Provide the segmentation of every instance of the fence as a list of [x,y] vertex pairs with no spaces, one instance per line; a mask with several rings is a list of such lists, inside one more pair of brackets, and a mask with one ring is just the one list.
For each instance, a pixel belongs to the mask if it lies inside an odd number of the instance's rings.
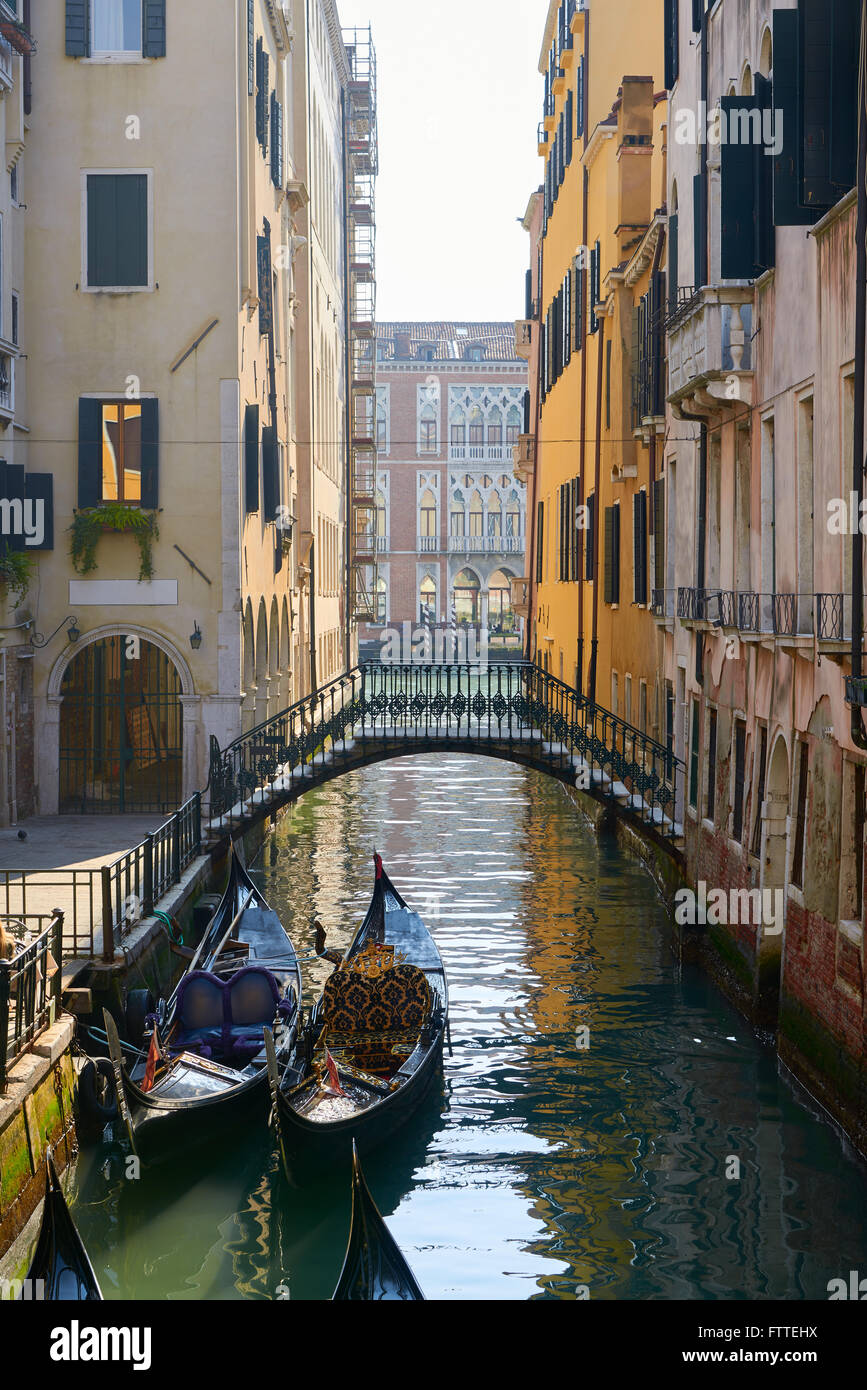
[[40,911],[47,916],[59,905],[65,925],[62,942],[62,959],[102,957],[105,962],[114,960],[115,945],[137,920],[152,913],[155,903],[181,878],[185,869],[201,851],[201,793],[197,793],[154,832],[110,864],[97,868],[48,871],[0,869],[0,912],[19,919]]
[[0,1094],[7,1089],[8,1068],[45,1027],[49,1026],[59,1009],[61,976],[59,966],[61,958],[64,919],[61,911],[51,914],[48,926],[43,928],[46,914],[31,914],[3,919],[6,927],[27,926],[34,922],[39,935],[21,948],[12,960],[0,962]]

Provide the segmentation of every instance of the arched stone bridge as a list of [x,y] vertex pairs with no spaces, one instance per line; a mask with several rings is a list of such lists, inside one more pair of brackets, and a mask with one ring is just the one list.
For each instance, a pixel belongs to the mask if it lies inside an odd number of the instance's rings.
[[212,739],[208,803],[211,833],[223,834],[269,815],[309,790],[347,772],[387,759],[434,751],[471,753],[501,758],[532,768],[591,793],[675,848],[680,848],[684,765],[662,745],[529,662],[486,665],[362,665],[249,732],[224,749]]

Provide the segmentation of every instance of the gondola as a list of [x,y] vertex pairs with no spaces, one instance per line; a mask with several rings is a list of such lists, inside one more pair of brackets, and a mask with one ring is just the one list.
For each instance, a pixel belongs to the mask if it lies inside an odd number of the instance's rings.
[[21,1297],[51,1301],[103,1301],[103,1295],[90,1261],[67,1206],[50,1148],[46,1156],[46,1191],[39,1236]]
[[354,1139],[363,1154],[390,1136],[418,1108],[440,1067],[448,1006],[447,985],[442,961],[432,937],[419,916],[408,907],[387,876],[377,855],[374,893],[368,911],[349,948],[328,980],[305,1028],[300,1031],[294,1055],[282,1069],[276,1054],[270,1057],[272,1116],[285,1172],[291,1183],[298,1183],[325,1164],[349,1160]]
[[352,1212],[349,1241],[342,1271],[332,1301],[424,1301],[425,1297],[400,1249],[388,1229],[369,1191],[362,1172],[356,1146],[353,1141]]
[[298,1027],[301,980],[297,954],[277,914],[268,905],[232,849],[227,887],[194,957],[169,1000],[160,1007],[158,1030],[162,1058],[149,1089],[143,1084],[145,1067],[139,1067],[134,1078],[124,1065],[116,1025],[106,1012],[106,1029],[118,1092],[119,1111],[134,1151],[145,1161],[157,1161],[188,1145],[235,1134],[237,1123],[267,1105],[268,1077],[263,1035],[266,1027],[271,1030],[280,1058],[292,1056]]

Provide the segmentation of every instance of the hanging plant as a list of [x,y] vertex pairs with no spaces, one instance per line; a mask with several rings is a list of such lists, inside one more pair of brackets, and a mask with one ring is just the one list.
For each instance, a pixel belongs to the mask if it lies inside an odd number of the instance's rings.
[[3,18],[0,22],[0,34],[21,56],[30,56],[36,52],[36,44],[32,34],[21,22]]
[[4,589],[8,594],[17,596],[15,606],[19,606],[28,590],[32,578],[33,562],[32,556],[25,552],[12,552],[7,549],[0,553],[0,589]]
[[79,575],[87,575],[96,569],[96,550],[101,535],[108,531],[133,533],[139,548],[140,558],[139,582],[146,582],[153,578],[153,543],[159,536],[156,513],[114,502],[107,502],[95,508],[75,512],[70,532],[72,537],[70,551],[73,567]]

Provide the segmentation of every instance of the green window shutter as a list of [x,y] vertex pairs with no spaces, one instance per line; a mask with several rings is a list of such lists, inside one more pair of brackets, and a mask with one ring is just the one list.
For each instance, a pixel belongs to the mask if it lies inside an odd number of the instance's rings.
[[621,512],[619,506],[614,506],[613,511],[613,554],[612,561],[613,603],[619,603],[620,599],[620,520]]
[[585,534],[585,577],[587,581],[592,581],[594,577],[596,539],[595,534],[596,517],[595,494],[590,493],[586,499],[587,513],[587,526]]
[[279,455],[276,426],[270,425],[262,429],[262,498],[265,522],[275,521],[280,503]]
[[[721,144],[721,274],[724,279],[752,279],[755,271],[756,218],[757,214],[755,194],[754,145],[743,140],[744,130],[750,128],[751,113],[759,110],[755,97],[723,97],[720,104],[729,138]],[[732,135],[738,126],[739,142],[733,143]]]
[[665,0],[664,11],[664,77],[666,88],[670,91],[677,80],[679,68],[679,9],[678,0]]
[[615,601],[614,596],[614,519],[615,507],[605,507],[604,514],[604,545],[603,560],[604,564],[603,595],[605,604],[611,604]]
[[255,92],[256,70],[255,12],[255,0],[247,0],[247,32],[248,54],[248,95],[252,96]]
[[283,105],[276,99],[276,94],[272,92],[271,101],[271,175],[272,181],[277,188],[283,187]]
[[647,492],[641,491],[633,496],[633,602],[642,605],[647,604]]
[[579,477],[572,479],[571,490],[571,510],[570,519],[571,553],[570,580],[576,583],[580,578],[580,566],[581,554],[580,543],[581,533],[577,526],[579,499]]
[[[754,192],[756,212],[754,228],[754,256],[756,273],[761,273],[775,264],[775,238],[773,214],[773,159],[765,151],[764,140],[754,146]],[[754,74],[754,93],[762,114],[763,132],[765,128],[765,113],[769,113],[773,121],[773,99],[771,82],[759,73]]]
[[100,401],[80,397],[79,402],[78,442],[78,479],[77,504],[79,509],[95,507],[100,503],[102,478],[101,457],[102,411]]
[[674,213],[669,216],[668,257],[668,268],[667,272],[668,280],[669,307],[673,310],[677,304],[679,284],[678,223],[678,214]]
[[256,44],[256,135],[259,145],[264,149],[267,133],[267,111],[266,102],[267,84],[265,76],[265,65],[267,56],[264,51],[263,43],[260,38]]
[[141,488],[141,504],[143,508],[154,510],[158,508],[159,488],[158,478],[159,468],[159,425],[158,400],[150,398],[141,400],[141,465],[142,469]]
[[267,336],[272,330],[273,322],[273,288],[271,262],[270,230],[266,225],[268,235],[257,237],[258,287],[259,307],[259,335]]
[[666,376],[664,311],[666,278],[664,271],[658,271],[653,274],[651,282],[650,305],[651,322],[649,339],[651,356],[650,369],[650,401],[651,413],[658,418],[665,415]]
[[857,147],[857,111],[858,57],[860,49],[860,0],[799,0],[799,60],[801,163],[802,184],[800,202],[810,207],[830,207],[854,184]]
[[704,180],[702,174],[696,174],[693,179],[694,254],[694,287],[699,288],[707,283],[707,219]]
[[259,405],[247,405],[245,412],[244,433],[244,502],[246,514],[257,512],[259,507]]
[[[37,547],[25,545],[25,549],[53,550],[54,542],[53,474],[48,473],[44,474],[27,473],[24,480],[24,497],[33,501],[41,501],[43,505],[43,536],[41,544]],[[0,494],[8,496],[8,492]]]
[[160,58],[166,56],[166,0],[143,0],[143,56],[150,58]]
[[780,154],[773,160],[773,216],[775,226],[800,226],[813,224],[821,214],[820,209],[801,206],[801,158],[799,74],[798,14],[796,10],[778,11],[773,10],[773,36],[772,43],[774,58],[773,99],[777,123],[782,123],[782,146]]
[[597,321],[594,307],[596,302],[595,293],[598,257],[598,250],[595,245],[590,251],[589,284],[589,330],[591,334],[597,332]]
[[605,376],[605,429],[611,430],[611,371],[612,349],[612,342],[609,338],[605,345],[605,359],[606,363]]
[[692,0],[692,28],[694,32],[700,32],[702,25],[702,17],[704,9],[704,0]]
[[631,340],[631,363],[632,403],[632,428],[637,428],[640,423],[641,413],[640,364],[641,305],[634,305],[632,311]]
[[66,56],[77,58],[90,56],[90,29],[89,0],[66,0],[65,29],[65,46]]
[[536,565],[536,580],[538,584],[542,582],[544,567],[544,503],[539,501],[537,509]]
[[583,136],[584,130],[584,57],[582,56],[579,62],[577,71],[576,92],[576,133],[579,137]]
[[665,480],[662,478],[654,481],[654,514],[653,519],[654,541],[654,587],[661,592],[665,588]]
[[94,287],[144,286],[148,284],[148,197],[147,176],[143,174],[101,175],[87,175],[87,251],[88,285]]

